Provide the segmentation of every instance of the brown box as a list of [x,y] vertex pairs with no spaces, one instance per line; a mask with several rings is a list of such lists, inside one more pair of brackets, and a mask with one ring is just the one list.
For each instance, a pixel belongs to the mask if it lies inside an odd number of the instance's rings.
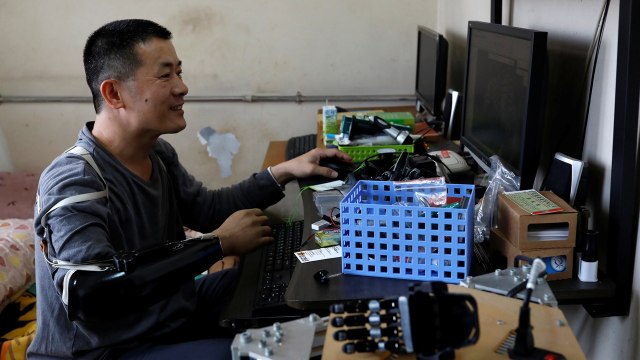
[[[573,247],[561,248],[537,249],[524,250],[514,247],[512,243],[508,241],[503,233],[498,229],[491,229],[490,242],[493,248],[507,258],[507,266],[511,268],[514,264],[514,260],[517,255],[523,255],[532,258],[539,258],[543,259],[551,257],[550,261],[544,261],[547,265],[547,280],[553,280],[568,279],[572,278],[573,272]],[[550,262],[554,262],[553,266],[564,265],[564,271],[554,273],[557,269],[549,268]],[[560,257],[564,256],[565,262],[561,265],[562,258],[556,259],[552,257]]]
[[[497,209],[497,226],[513,246],[521,250],[557,248],[569,248],[575,246],[577,217],[577,211],[551,191],[541,191],[540,193],[562,208],[562,212],[534,215],[527,212],[503,194],[499,194]],[[556,230],[564,230],[565,236],[555,236]],[[538,231],[545,235],[539,236],[534,235]]]

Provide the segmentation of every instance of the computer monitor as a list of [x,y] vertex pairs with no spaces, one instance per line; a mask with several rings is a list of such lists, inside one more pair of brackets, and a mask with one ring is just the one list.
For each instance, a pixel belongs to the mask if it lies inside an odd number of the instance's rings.
[[461,143],[483,169],[488,173],[491,165],[490,158],[494,155],[498,155],[504,165],[520,177],[520,189],[532,188],[537,173],[541,148],[546,91],[547,65],[546,41],[548,33],[539,31],[483,22],[469,22],[468,29],[466,67],[463,99],[463,123]]
[[423,26],[418,26],[417,60],[415,93],[417,98],[419,108],[427,111],[434,119],[439,119],[442,114],[442,105],[446,95],[446,88],[448,49],[448,43],[444,36],[435,31]]

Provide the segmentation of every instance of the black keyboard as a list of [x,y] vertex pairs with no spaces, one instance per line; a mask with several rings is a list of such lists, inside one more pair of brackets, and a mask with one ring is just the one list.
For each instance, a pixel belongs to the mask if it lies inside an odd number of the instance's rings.
[[308,134],[306,135],[296,136],[289,139],[286,146],[285,158],[288,160],[294,158],[303,154],[313,149],[317,146],[317,134]]
[[266,248],[263,254],[262,265],[262,271],[259,282],[260,286],[255,301],[256,307],[269,307],[284,304],[285,302],[284,296],[292,273],[297,261],[294,253],[299,250],[302,243],[304,220],[296,221],[272,225],[273,234],[275,241]]

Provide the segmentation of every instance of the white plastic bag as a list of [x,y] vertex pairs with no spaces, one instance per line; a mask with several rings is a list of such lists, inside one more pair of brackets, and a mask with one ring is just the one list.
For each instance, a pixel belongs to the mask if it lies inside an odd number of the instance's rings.
[[512,191],[519,190],[520,178],[504,166],[498,156],[495,155],[490,158],[491,162],[491,170],[489,174],[489,182],[483,198],[479,201],[475,208],[474,237],[475,242],[481,242],[490,237],[490,230],[496,226],[496,221],[497,199],[499,194],[506,191]]

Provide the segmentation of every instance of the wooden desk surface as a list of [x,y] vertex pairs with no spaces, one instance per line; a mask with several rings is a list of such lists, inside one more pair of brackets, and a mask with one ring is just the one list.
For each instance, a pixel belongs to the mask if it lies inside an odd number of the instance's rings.
[[264,158],[261,170],[263,170],[270,166],[273,166],[285,160],[285,156],[287,141],[286,140],[282,141],[272,141],[269,143],[267,151]]
[[[522,300],[510,298],[474,289],[469,289],[455,285],[449,285],[449,290],[453,292],[468,293],[474,297],[478,304],[478,310],[480,326],[480,336],[478,341],[475,345],[455,350],[455,359],[504,359],[508,356],[495,353],[498,347],[513,329],[517,328],[519,312]],[[568,359],[586,359],[564,315],[560,309],[531,303],[531,323],[533,327],[534,341],[536,347],[561,353]],[[342,343],[338,342],[333,339],[334,328],[329,325],[326,335],[322,359],[350,360],[381,359],[395,358],[400,359],[415,359],[414,355],[406,355],[392,358],[390,353],[360,353],[348,355],[341,352]]]

